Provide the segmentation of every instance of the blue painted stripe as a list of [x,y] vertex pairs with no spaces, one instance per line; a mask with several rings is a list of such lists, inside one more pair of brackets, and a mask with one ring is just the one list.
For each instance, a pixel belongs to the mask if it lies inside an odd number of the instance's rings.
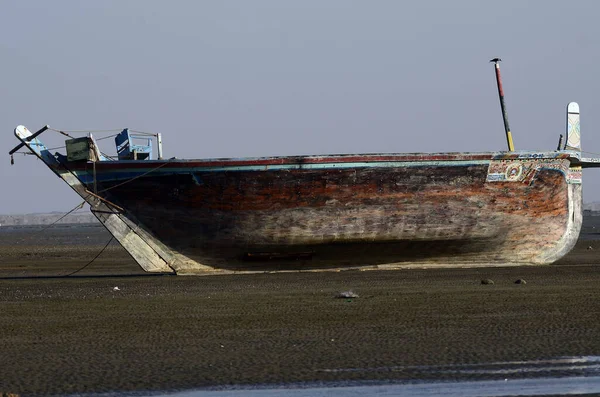
[[[289,164],[265,165],[232,166],[204,167],[192,168],[192,172],[220,172],[243,171],[271,171],[282,170],[315,169],[319,170],[330,169],[370,168],[403,168],[426,167],[432,166],[437,167],[469,166],[472,165],[486,165],[490,163],[490,160],[467,160],[463,161],[426,161],[418,162],[414,161],[392,162],[352,162],[330,163]],[[179,172],[185,172],[186,169],[178,169]],[[167,169],[163,171],[168,173],[172,170]]]

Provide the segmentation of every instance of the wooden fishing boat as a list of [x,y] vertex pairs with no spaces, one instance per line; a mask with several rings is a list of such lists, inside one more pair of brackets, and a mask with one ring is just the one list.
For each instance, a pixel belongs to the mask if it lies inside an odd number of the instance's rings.
[[[86,201],[97,218],[147,272],[189,273],[264,270],[313,270],[355,268],[386,268],[408,266],[487,266],[552,263],[570,252],[578,237],[582,221],[582,168],[600,166],[598,159],[586,159],[581,156],[578,104],[569,103],[566,142],[553,151],[505,151],[477,153],[393,154],[371,154],[192,160],[162,159],[161,136],[139,143],[140,137],[125,129],[116,138],[118,160],[109,159],[100,152],[92,135],[67,141],[67,154],[51,154],[38,137],[48,126],[33,134],[22,125],[14,130],[21,143],[11,153],[24,146],[34,153]],[[158,146],[158,159],[152,160],[152,141]]]
[[[90,204],[91,210],[146,271],[183,273],[226,270],[302,270],[353,267],[366,267],[549,264],[564,256],[576,243],[582,223],[582,167],[599,164],[580,155],[578,124],[572,123],[567,139],[568,150],[540,152],[518,152],[343,155],[194,160],[133,160],[144,151],[133,149],[123,153],[120,160],[109,160],[96,151],[93,136],[72,143],[85,147],[77,152],[81,158],[50,153],[37,137],[21,125],[15,129],[17,137]],[[133,135],[125,129],[119,137],[132,147]],[[569,104],[573,116],[578,110],[577,104]]]

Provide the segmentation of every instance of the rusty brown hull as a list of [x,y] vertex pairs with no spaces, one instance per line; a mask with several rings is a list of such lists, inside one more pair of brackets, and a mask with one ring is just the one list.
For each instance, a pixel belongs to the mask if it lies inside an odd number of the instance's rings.
[[498,153],[468,154],[332,156],[232,160],[128,162],[96,163],[95,178],[89,165],[70,165],[74,172],[91,190],[95,184],[98,195],[124,209],[124,215],[163,244],[186,259],[170,265],[179,273],[210,269],[241,270],[256,269],[301,270],[363,266],[414,266],[548,264],[565,255],[575,243],[581,226],[581,195],[580,170],[571,167],[569,155],[555,152],[530,155]]

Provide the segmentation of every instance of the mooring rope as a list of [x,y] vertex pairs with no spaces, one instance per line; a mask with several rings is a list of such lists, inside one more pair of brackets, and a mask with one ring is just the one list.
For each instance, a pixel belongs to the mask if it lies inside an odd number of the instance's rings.
[[153,168],[146,172],[142,174],[127,180],[123,182],[105,189],[99,191],[96,193],[102,193],[113,189],[120,186],[124,185],[155,171],[159,169],[168,164],[168,162],[166,162],[162,164],[154,168]]
[[96,141],[100,141],[114,137],[115,137],[120,134],[114,134],[104,137],[96,139]]
[[91,129],[77,130],[63,130],[55,129],[50,127],[49,130],[52,130],[68,136],[69,136],[68,133],[95,133],[114,132],[118,132],[123,130],[121,129],[107,129],[101,130],[103,129],[95,130]]
[[51,130],[59,133],[73,139],[74,137],[67,133],[67,132],[60,130],[49,127],[48,130]]
[[114,236],[111,235],[111,237],[109,240],[99,253],[91,260],[83,266],[80,268],[70,273],[60,276],[61,277],[68,277],[73,275],[83,270],[88,266],[94,262],[106,249],[114,239]]
[[55,221],[41,229],[33,233],[39,233],[44,231],[48,229],[56,224],[70,214],[79,209],[82,209],[86,202],[85,200],[59,218]]
[[155,133],[147,132],[143,131],[130,129],[130,131],[139,134],[141,134],[149,136],[155,136],[159,134]]
[[[85,200],[61,216],[53,222],[47,225],[40,229],[33,232],[35,234],[43,232],[47,230],[51,227],[55,225],[63,219],[74,212],[78,210],[84,208],[82,207],[86,204]],[[94,262],[106,249],[109,245],[114,239],[114,236],[111,235],[110,239],[102,249],[88,262],[83,266],[76,270],[67,274],[55,276],[52,277],[67,277],[77,273],[83,270],[88,266]],[[86,198],[85,199],[89,198],[89,194]]]
[[[68,133],[103,133],[116,132],[120,132],[124,129],[100,129],[96,130],[92,129],[74,130],[62,130],[49,127],[48,129],[62,134],[68,136],[72,138]],[[157,133],[148,132],[139,130],[129,129],[129,131],[140,134],[151,136],[156,136]],[[113,136],[119,135],[117,134],[111,135]],[[105,137],[100,139],[106,139]]]

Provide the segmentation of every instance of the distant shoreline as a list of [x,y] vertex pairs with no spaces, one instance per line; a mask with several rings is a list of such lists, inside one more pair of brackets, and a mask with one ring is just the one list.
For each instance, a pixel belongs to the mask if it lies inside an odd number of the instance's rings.
[[28,214],[6,215],[0,215],[0,227],[9,226],[26,226],[47,225],[55,222],[58,224],[81,224],[98,223],[98,221],[93,214],[87,211],[73,213],[66,216],[64,216],[64,213],[44,213]]

